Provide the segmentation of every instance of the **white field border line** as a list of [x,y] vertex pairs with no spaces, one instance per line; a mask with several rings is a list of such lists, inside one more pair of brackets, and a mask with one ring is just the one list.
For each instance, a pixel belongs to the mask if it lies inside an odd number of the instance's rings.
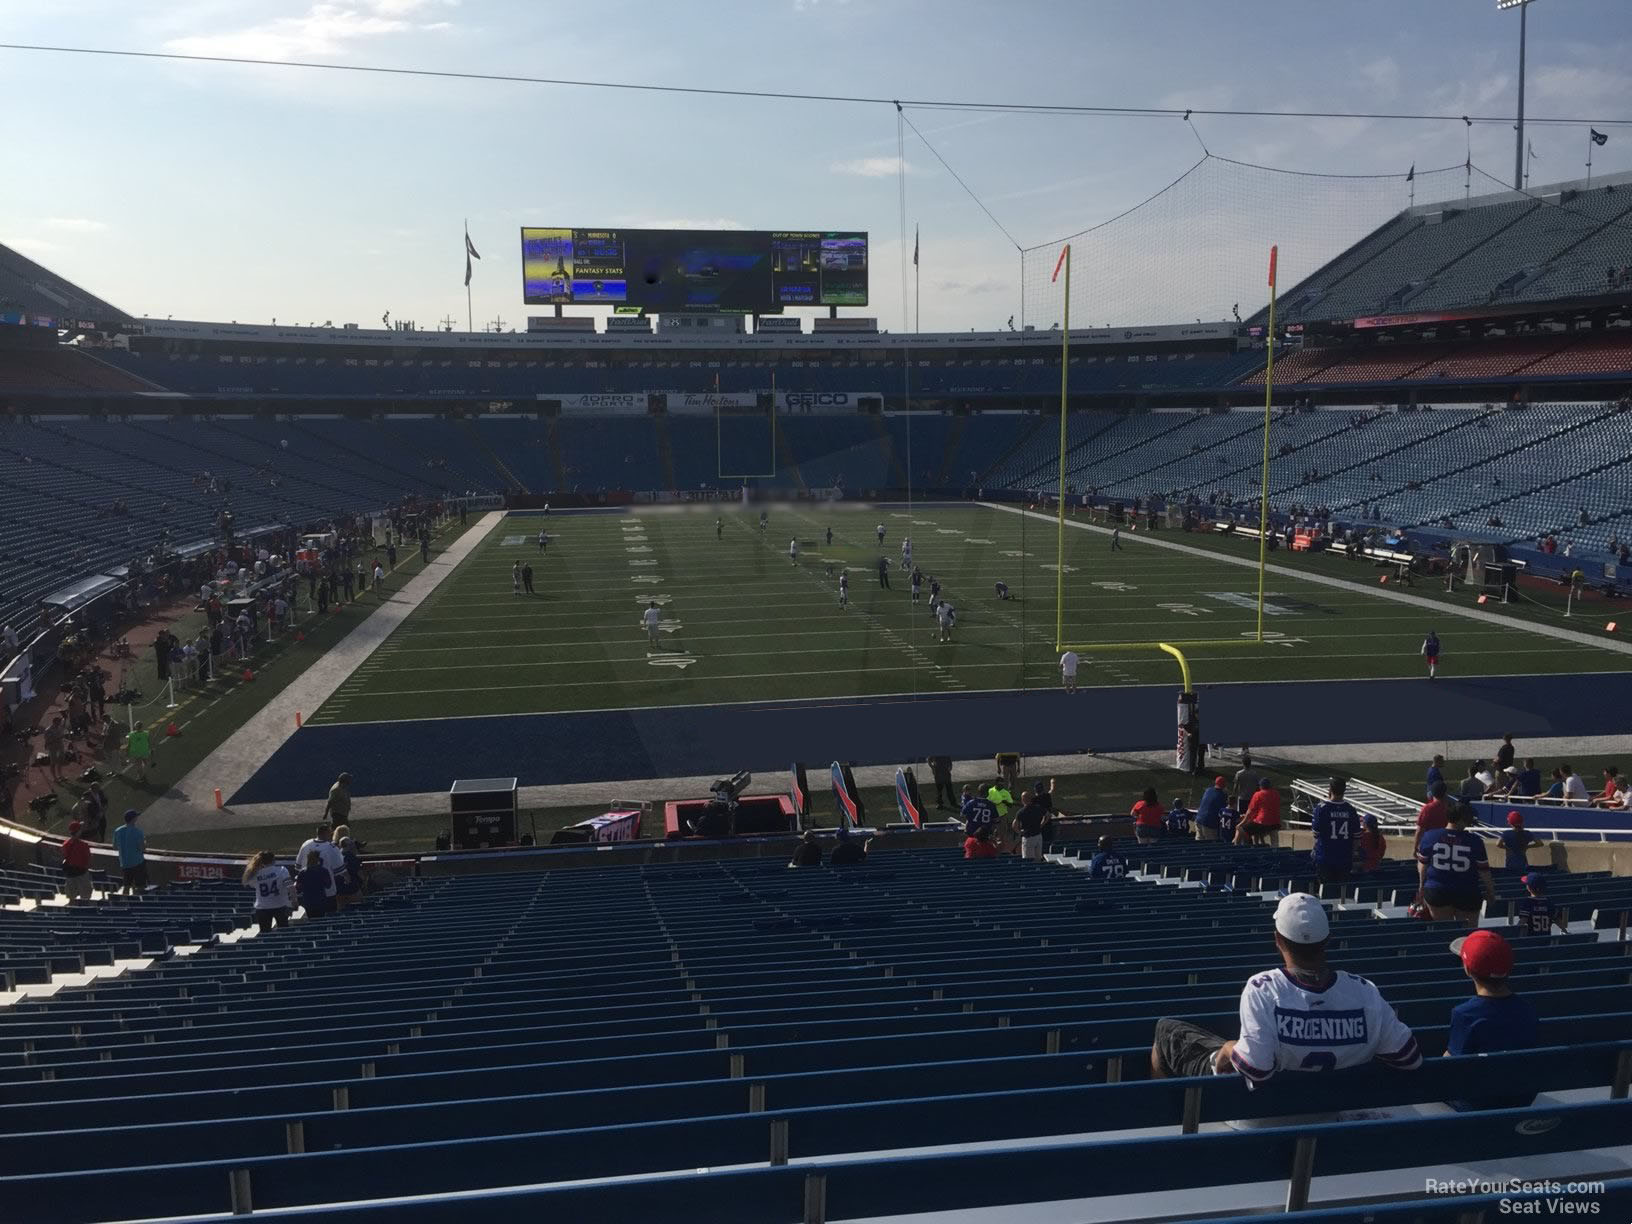
[[[1056,683],[1025,691],[1011,687],[964,690],[956,693],[895,692],[825,696],[790,696],[723,702],[701,702],[567,709],[443,714],[381,719],[323,720],[322,727],[361,726],[402,723],[521,717],[575,717],[580,715],[744,707],[773,707],[852,706],[886,704],[911,704],[919,701],[999,695],[1024,696],[1060,688]],[[1269,686],[1307,686],[1341,683],[1345,681],[1290,678],[1223,683],[1212,687]],[[1080,685],[1079,693],[1103,692],[1113,699],[1123,699],[1129,687],[1154,688],[1174,688],[1172,684],[1160,682],[1143,685]],[[1561,672],[1517,672],[1496,677],[1502,679],[1556,679]],[[1384,676],[1353,682],[1396,684],[1410,683],[1414,677]],[[1582,675],[1618,676],[1622,673],[1578,673]],[[1155,664],[1163,661],[1141,657],[1138,662]],[[1050,661],[1048,675],[1057,675],[1054,664]],[[1222,658],[1239,658],[1237,652]],[[812,674],[831,675],[829,670]],[[1624,744],[1624,735],[1615,740]]]
[[[394,598],[380,605],[170,788],[184,796],[207,796],[214,787],[229,795],[246,783],[294,733],[293,716],[296,711],[310,711],[315,715],[402,622],[506,519],[502,511],[492,511],[441,553],[399,589]],[[190,798],[172,799],[165,795],[149,805],[145,814],[157,833],[168,808],[186,810],[196,806]]]
[[[1512,620],[1478,608],[1464,608],[1385,588],[1367,588],[1345,579],[1306,573],[1275,565],[1267,565],[1266,573],[1332,588],[1358,591],[1378,599],[1420,607],[1428,611],[1489,623],[1504,628],[1567,641],[1616,653],[1632,655],[1632,644],[1559,627],[1527,621]],[[1256,570],[1257,562],[1155,538],[1153,533],[1140,533],[1135,537],[1123,537],[1137,543]],[[992,503],[980,503],[1011,514],[1025,514],[1035,519],[1057,525],[1053,517]],[[1112,530],[1068,519],[1068,526],[1109,537]]]

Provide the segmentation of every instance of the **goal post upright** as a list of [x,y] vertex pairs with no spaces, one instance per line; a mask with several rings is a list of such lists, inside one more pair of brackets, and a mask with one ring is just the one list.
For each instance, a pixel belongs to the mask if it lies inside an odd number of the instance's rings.
[[1067,447],[1067,419],[1069,364],[1069,328],[1071,265],[1071,245],[1067,242],[1063,247],[1050,281],[1058,281],[1063,267],[1064,279],[1064,298],[1062,326],[1057,512],[1056,605],[1056,652],[1064,649],[1063,607],[1065,566],[1064,562],[1065,500],[1066,492],[1065,469],[1065,455]]

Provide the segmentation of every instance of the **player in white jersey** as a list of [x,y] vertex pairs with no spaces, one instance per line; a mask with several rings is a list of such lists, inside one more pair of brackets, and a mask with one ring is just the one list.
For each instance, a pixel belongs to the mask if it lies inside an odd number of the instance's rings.
[[838,578],[838,602],[841,607],[845,607],[848,605],[849,583],[847,573],[841,572]]
[[880,546],[883,543],[886,532],[886,526],[881,521],[876,527],[877,540]]
[[659,633],[660,613],[656,602],[652,601],[642,615],[642,622],[647,632],[650,645],[655,646],[659,644]]
[[902,542],[901,549],[902,558],[901,563],[901,568],[903,572],[907,572],[911,571],[913,567],[912,560],[912,542],[910,537],[905,537]]
[[797,538],[792,538],[788,547],[788,554],[792,564],[797,565],[798,561],[798,543]]
[[1414,1036],[1370,980],[1328,967],[1325,956],[1330,923],[1319,900],[1302,892],[1282,898],[1275,913],[1276,941],[1283,967],[1255,975],[1244,987],[1240,1002],[1240,1038],[1230,1041],[1186,1021],[1168,1018],[1158,1021],[1150,1059],[1153,1077],[1240,1073],[1252,1085],[1263,1083],[1278,1071],[1324,1071],[1362,1065],[1376,1060],[1397,1070],[1414,1070],[1421,1065],[1421,1054]]

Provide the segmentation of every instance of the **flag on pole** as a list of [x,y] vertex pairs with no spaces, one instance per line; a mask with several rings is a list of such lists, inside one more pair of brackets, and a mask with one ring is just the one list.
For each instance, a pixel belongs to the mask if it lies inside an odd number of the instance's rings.
[[919,235],[918,228],[915,224],[915,239],[912,263],[916,268],[919,264]]
[[1415,172],[1414,162],[1410,168],[1406,177],[1407,183],[1414,182]]
[[1533,142],[1527,142],[1528,156],[1533,159],[1538,156],[1533,147]]
[[1601,146],[1605,145],[1608,139],[1608,135],[1589,128],[1589,132],[1590,138],[1594,144]]
[[467,226],[464,237],[465,243],[466,265],[464,283],[467,289],[471,282],[472,276],[472,267],[471,260],[481,258],[469,235]]

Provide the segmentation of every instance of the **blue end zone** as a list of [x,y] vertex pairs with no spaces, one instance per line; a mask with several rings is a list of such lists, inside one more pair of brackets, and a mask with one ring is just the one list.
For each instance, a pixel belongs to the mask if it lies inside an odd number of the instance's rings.
[[[755,703],[316,726],[298,730],[228,802],[235,804],[322,799],[336,774],[350,771],[356,796],[445,791],[456,777],[516,776],[523,787],[785,769],[790,759],[896,765],[944,752],[958,759],[988,758],[998,750],[1034,755],[1151,750],[1173,746],[1176,688],[1155,686],[1084,688],[1074,696],[1055,690]],[[1220,685],[1201,688],[1202,733],[1209,742],[1308,745],[1473,738],[1582,736],[1624,733],[1632,719],[1632,672],[1429,680],[1425,678]]]

